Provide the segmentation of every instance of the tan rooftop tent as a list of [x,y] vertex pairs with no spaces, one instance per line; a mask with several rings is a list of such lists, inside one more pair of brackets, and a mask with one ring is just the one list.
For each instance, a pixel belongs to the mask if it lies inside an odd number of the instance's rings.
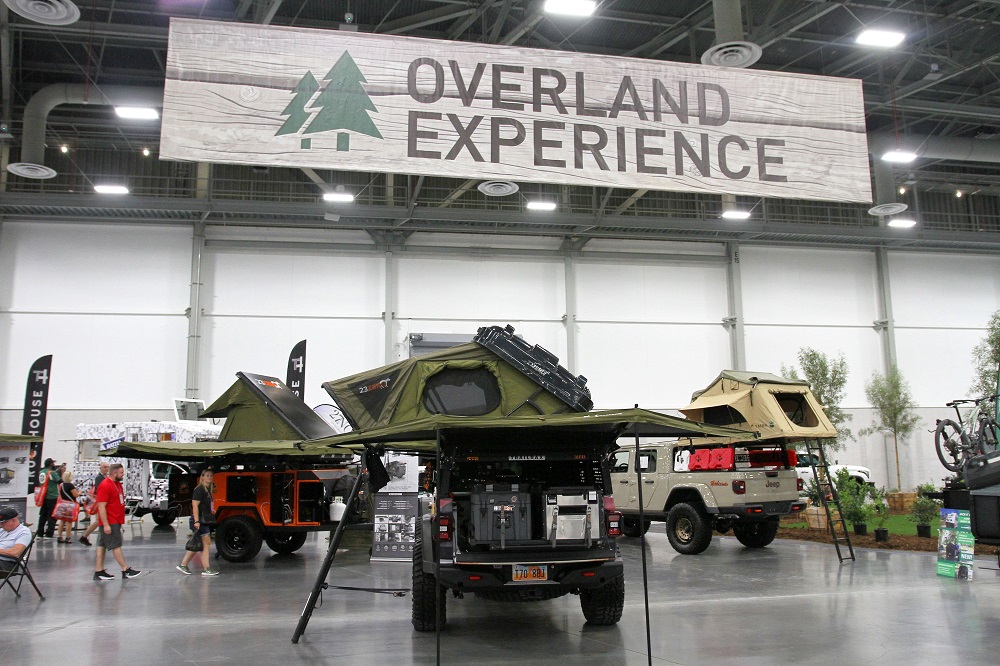
[[680,410],[687,418],[714,425],[727,426],[759,432],[762,439],[782,437],[792,439],[816,439],[837,437],[837,433],[805,381],[784,378],[769,373],[725,370],[706,389],[693,393],[692,403]]

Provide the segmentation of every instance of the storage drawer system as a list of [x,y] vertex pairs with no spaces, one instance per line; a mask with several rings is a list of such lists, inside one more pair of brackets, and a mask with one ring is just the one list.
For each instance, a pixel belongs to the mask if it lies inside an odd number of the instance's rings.
[[518,484],[476,485],[471,495],[471,526],[469,540],[470,544],[496,546],[502,549],[517,542],[528,542],[531,538],[531,493],[522,490]]
[[563,541],[583,541],[589,546],[592,540],[600,538],[600,509],[602,502],[600,493],[590,488],[552,488],[544,495],[545,507],[545,532],[547,540],[554,546]]

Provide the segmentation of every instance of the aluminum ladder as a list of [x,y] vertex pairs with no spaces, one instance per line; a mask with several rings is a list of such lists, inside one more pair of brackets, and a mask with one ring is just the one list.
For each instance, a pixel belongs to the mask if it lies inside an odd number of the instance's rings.
[[[806,449],[810,456],[810,462],[821,503],[824,507],[827,518],[827,522],[838,557],[841,563],[848,559],[852,561],[856,560],[839,499],[839,494],[831,476],[821,440],[806,440]],[[846,554],[842,547],[846,545]],[[836,509],[836,517],[833,515]]]

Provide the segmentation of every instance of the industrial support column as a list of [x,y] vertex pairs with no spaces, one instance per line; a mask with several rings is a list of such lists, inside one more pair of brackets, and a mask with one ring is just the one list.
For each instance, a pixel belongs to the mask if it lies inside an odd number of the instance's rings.
[[577,337],[576,326],[577,312],[575,262],[573,256],[566,256],[564,260],[565,299],[566,312],[564,318],[564,322],[566,329],[566,335],[567,349],[565,366],[571,373],[576,373],[577,353]]
[[878,306],[880,319],[873,322],[875,330],[881,334],[883,357],[883,368],[886,373],[896,364],[895,334],[888,263],[887,251],[884,247],[876,249],[876,266],[878,285]]
[[392,250],[390,250],[385,252],[385,291],[383,316],[384,332],[384,363],[387,365],[395,362],[394,346],[395,340],[394,322],[397,296],[395,262]]
[[745,370],[745,336],[742,303],[742,290],[739,247],[738,242],[727,242],[726,247],[728,260],[727,269],[728,316],[722,322],[729,332],[730,336],[731,360],[733,369],[740,370]]
[[189,303],[187,314],[189,321],[187,344],[187,364],[185,386],[185,398],[198,398],[199,386],[201,322],[202,315],[201,298],[203,253],[205,248],[205,221],[200,221],[194,224],[192,244],[191,275]]

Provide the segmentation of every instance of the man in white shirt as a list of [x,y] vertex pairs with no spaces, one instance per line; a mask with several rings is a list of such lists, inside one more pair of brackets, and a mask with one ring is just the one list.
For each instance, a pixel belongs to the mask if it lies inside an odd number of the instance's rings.
[[12,570],[15,563],[31,542],[31,532],[28,528],[21,524],[18,518],[19,514],[16,508],[9,506],[5,506],[0,509],[0,572],[6,572]]

